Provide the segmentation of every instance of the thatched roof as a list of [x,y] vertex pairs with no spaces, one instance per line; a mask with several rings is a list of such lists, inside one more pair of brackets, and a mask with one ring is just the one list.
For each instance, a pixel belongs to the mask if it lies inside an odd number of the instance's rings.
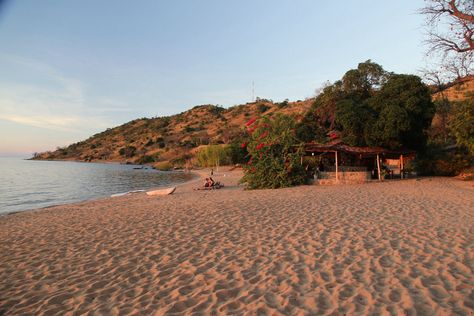
[[305,152],[311,153],[338,152],[344,152],[349,154],[358,155],[365,157],[370,157],[378,155],[388,158],[398,158],[402,155],[412,155],[416,153],[414,151],[401,149],[399,150],[392,150],[380,147],[363,147],[351,146],[344,143],[340,140],[335,140],[328,143],[324,144],[313,142],[305,144],[304,148]]

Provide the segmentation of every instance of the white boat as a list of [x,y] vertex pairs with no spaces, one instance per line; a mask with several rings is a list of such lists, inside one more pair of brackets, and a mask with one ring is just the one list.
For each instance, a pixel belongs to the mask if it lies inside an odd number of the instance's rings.
[[176,189],[176,187],[172,187],[170,188],[160,189],[151,191],[147,191],[146,194],[151,196],[168,195],[172,194]]
[[130,194],[143,192],[146,190],[132,190],[134,191],[130,191],[122,193],[112,194],[111,197],[117,197],[124,196]]

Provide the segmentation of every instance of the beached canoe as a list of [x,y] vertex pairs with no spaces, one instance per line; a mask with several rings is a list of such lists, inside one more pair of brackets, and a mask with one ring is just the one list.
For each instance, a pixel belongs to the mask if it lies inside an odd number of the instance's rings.
[[158,189],[160,190],[147,191],[146,194],[151,196],[162,195],[168,195],[173,193],[176,189],[176,187],[170,187],[172,188]]
[[146,190],[132,190],[134,191],[130,191],[122,193],[112,194],[111,197],[118,197],[127,195],[137,193],[143,192]]

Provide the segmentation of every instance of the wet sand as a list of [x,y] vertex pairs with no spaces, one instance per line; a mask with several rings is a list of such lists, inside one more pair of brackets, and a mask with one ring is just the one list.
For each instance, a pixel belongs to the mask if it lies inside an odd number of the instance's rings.
[[472,183],[440,178],[373,183],[364,185],[310,186],[276,190],[245,191],[236,184],[240,172],[222,172],[214,178],[226,183],[225,189],[210,191],[193,191],[196,182],[179,187],[172,196],[152,197],[141,194],[54,207],[0,217],[0,314],[10,315],[27,314],[83,314],[91,311],[101,315],[138,314],[153,315],[174,314],[325,315],[364,314],[387,315],[472,315],[474,311],[474,188]]

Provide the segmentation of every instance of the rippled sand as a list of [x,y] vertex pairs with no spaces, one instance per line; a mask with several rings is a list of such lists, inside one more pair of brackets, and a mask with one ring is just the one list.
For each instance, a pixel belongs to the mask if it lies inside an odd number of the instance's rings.
[[347,314],[470,315],[474,313],[473,241],[474,233],[474,188],[472,184],[449,179],[429,179],[342,186],[308,186],[277,190],[245,191],[234,185],[237,175],[219,178],[229,186],[217,191],[192,191],[192,185],[181,187],[170,197],[149,197],[142,194],[57,207],[0,217],[0,315],[80,313],[91,311],[106,315],[129,314],[228,314],[340,315]]

